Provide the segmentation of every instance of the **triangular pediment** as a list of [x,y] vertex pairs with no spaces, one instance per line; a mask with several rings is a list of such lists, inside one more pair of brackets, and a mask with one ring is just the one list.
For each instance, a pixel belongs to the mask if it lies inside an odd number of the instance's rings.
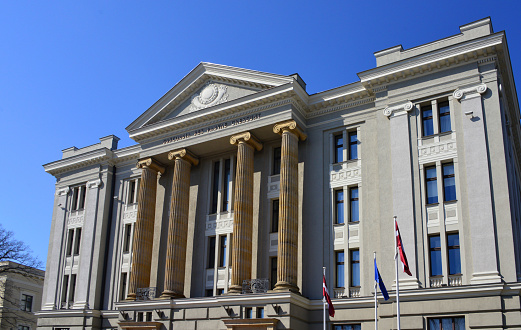
[[271,88],[294,82],[294,78],[290,76],[279,75],[209,63],[201,63],[186,76],[152,106],[126,128],[129,133],[165,121],[183,117],[196,115],[206,109],[262,92]]

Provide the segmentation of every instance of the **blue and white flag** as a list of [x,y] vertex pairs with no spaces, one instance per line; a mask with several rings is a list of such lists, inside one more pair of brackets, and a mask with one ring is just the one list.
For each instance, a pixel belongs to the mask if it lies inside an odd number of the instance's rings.
[[375,277],[375,282],[378,283],[381,292],[384,298],[384,300],[388,300],[389,298],[389,296],[383,281],[379,273],[376,262],[376,258],[374,261]]

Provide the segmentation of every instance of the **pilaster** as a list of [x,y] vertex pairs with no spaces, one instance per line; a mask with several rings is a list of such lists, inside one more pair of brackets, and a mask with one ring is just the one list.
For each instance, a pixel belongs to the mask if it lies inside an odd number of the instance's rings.
[[164,289],[161,298],[183,298],[185,272],[188,225],[189,198],[190,182],[190,175],[191,165],[196,166],[199,162],[197,158],[186,149],[171,151],[168,155],[168,160],[174,160],[174,170],[172,186],[172,195],[170,209],[167,250]]
[[237,165],[234,196],[234,219],[232,251],[232,255],[231,259],[232,267],[231,285],[228,292],[232,294],[242,293],[242,284],[243,280],[251,279],[252,253],[253,208],[253,184],[254,150],[260,151],[263,145],[249,132],[245,132],[240,134],[235,135],[230,138],[230,143],[238,146],[237,159]]
[[487,147],[485,132],[483,111],[481,95],[487,91],[487,87],[484,83],[479,85],[456,89],[453,94],[454,98],[460,101],[462,113],[462,121],[464,142],[465,167],[468,196],[467,195],[468,206],[473,272],[470,284],[496,283],[502,281],[498,271],[493,212],[490,176]]

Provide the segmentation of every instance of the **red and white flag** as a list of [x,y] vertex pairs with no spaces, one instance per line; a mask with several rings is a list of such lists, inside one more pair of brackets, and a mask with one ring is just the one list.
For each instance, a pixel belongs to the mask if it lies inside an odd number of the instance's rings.
[[403,245],[396,218],[395,219],[395,229],[396,243],[397,253],[399,253],[400,259],[402,263],[403,271],[410,276],[412,276],[412,275],[410,271],[408,263],[403,246]]
[[333,317],[334,317],[335,311],[332,303],[330,298],[326,282],[325,276],[323,274],[323,296],[325,299],[328,305],[328,311],[330,316]]

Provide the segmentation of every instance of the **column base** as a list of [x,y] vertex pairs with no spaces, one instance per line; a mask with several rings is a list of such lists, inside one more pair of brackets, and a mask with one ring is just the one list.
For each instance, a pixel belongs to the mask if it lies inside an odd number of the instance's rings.
[[170,298],[176,299],[180,298],[184,298],[186,297],[182,294],[169,290],[164,290],[159,298],[160,299],[172,299]]
[[242,294],[242,286],[236,285],[231,285],[228,290],[227,294],[235,295],[240,294]]
[[280,281],[275,284],[273,291],[274,292],[291,292],[295,293],[300,294],[300,290],[299,290],[298,286],[295,285],[287,282],[281,281]]
[[130,293],[126,296],[128,297],[124,300],[127,301],[135,301],[136,299],[136,294],[134,293]]

